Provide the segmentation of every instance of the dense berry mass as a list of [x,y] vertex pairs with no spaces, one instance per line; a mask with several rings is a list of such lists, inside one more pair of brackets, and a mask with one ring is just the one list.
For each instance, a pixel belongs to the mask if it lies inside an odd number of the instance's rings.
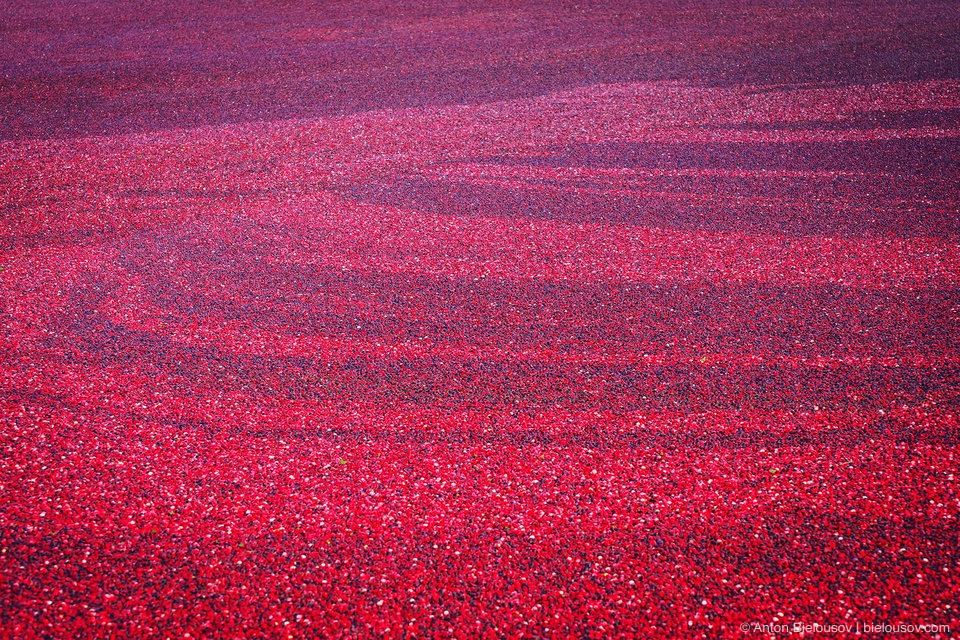
[[707,2],[697,11],[675,5],[483,3],[202,6],[176,1],[132,7],[12,2],[0,9],[0,634],[19,638],[150,637],[763,637],[795,625],[938,625],[926,637],[960,634],[958,443],[960,429],[960,12],[952,3],[903,6]]

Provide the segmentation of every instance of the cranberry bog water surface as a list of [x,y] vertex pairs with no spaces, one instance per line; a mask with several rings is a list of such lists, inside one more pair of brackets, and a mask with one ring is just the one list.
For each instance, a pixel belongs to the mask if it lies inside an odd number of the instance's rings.
[[960,11],[955,3],[361,2],[14,2],[0,6],[0,634],[12,638],[639,637],[766,637],[898,630],[941,639],[960,633],[958,563],[960,372]]

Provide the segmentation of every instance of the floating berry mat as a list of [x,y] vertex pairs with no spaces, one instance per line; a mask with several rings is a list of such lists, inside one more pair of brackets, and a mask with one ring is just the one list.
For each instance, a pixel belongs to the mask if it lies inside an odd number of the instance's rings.
[[960,634],[960,495],[960,11],[955,3],[404,3],[14,2],[0,6],[0,632],[8,638],[753,637],[889,632],[945,638]]

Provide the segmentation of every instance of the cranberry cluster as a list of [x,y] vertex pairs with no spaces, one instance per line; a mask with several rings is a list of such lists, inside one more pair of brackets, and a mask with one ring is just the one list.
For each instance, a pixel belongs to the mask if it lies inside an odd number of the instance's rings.
[[958,128],[923,114],[960,110],[960,84],[921,81],[820,88],[697,87],[673,82],[597,85],[513,101],[89,139],[5,143],[0,152],[0,305],[0,635],[19,637],[742,637],[741,624],[942,624],[958,630],[958,324],[957,165],[929,159],[956,146]]

